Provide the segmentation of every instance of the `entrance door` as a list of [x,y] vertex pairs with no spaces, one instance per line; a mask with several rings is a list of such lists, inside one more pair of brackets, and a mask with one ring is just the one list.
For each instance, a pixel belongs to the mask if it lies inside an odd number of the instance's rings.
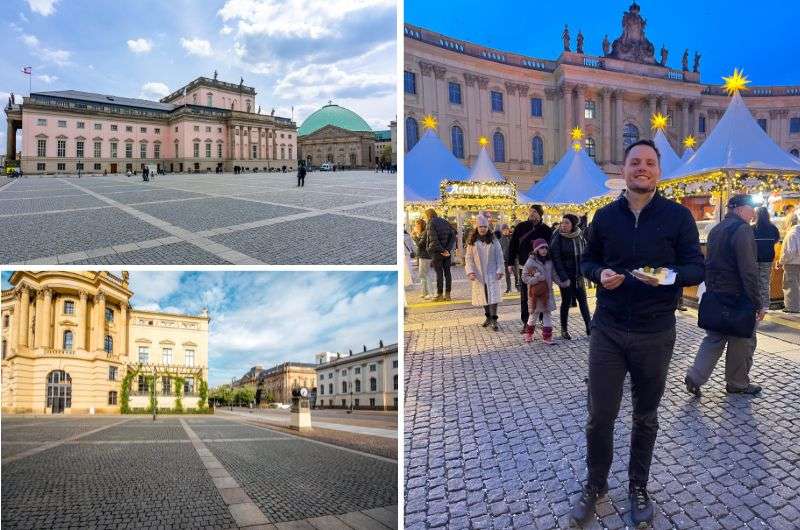
[[57,370],[49,373],[47,379],[47,407],[51,408],[53,414],[63,413],[65,408],[71,408],[71,379],[70,375],[62,370]]
[[179,163],[179,172],[183,172],[184,171],[183,164],[184,163]]
[[111,163],[110,166],[110,172],[115,174],[116,172],[117,174],[117,164],[115,163]]

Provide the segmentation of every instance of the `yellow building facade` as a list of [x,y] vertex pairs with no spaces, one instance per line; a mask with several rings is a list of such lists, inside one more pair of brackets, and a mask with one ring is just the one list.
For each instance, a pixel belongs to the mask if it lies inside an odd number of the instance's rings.
[[196,316],[137,310],[131,307],[130,301],[134,294],[129,288],[127,272],[120,278],[108,272],[56,271],[37,272],[15,271],[10,278],[12,288],[2,291],[2,375],[2,413],[120,413],[121,383],[127,372],[135,372],[130,391],[130,408],[145,408],[149,400],[147,375],[154,378],[159,408],[172,408],[175,403],[175,380],[181,378],[184,387],[183,408],[198,407],[200,382],[208,378],[208,313]]

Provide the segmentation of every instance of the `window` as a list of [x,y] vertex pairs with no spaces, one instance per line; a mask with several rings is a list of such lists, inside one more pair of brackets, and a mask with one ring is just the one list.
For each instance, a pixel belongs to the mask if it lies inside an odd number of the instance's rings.
[[159,143],[155,143],[154,146],[154,154],[153,158],[156,159],[160,159],[160,145]]
[[69,300],[65,300],[64,302],[63,309],[63,313],[66,315],[73,315],[74,313],[74,301]]
[[79,121],[80,122],[76,122],[76,128],[79,129],[84,129],[85,127],[85,122]]
[[57,140],[57,156],[63,158],[66,156],[66,140]]
[[108,355],[113,353],[113,339],[110,335],[106,335],[104,341],[104,349]]
[[117,379],[117,367],[113,366],[109,366],[108,375],[108,380],[111,381],[116,381]]
[[537,136],[532,139],[532,161],[533,165],[543,165],[543,141],[541,137]]
[[211,128],[210,126],[206,126],[205,128],[205,132],[209,133],[211,132]]
[[105,308],[105,321],[111,323],[113,323],[114,319],[114,314],[113,309],[109,308]]
[[126,143],[125,146],[125,157],[128,158],[132,158],[132,154],[133,144],[131,143]]
[[395,374],[393,377],[393,388],[394,390],[398,390],[398,375]]
[[145,133],[147,132],[147,128],[145,127],[140,127],[140,133]]
[[46,126],[47,124],[47,120],[43,118],[38,118],[37,121],[37,125],[40,126]]
[[193,145],[193,155],[195,158],[199,158],[199,150],[200,144],[197,142],[196,141]]
[[359,367],[355,367],[354,369],[354,373],[356,374],[360,374],[361,372],[361,368]]
[[98,141],[94,141],[94,147],[93,154],[94,158],[101,158],[101,148],[102,142]]
[[416,94],[416,76],[414,72],[404,71],[404,89],[405,93],[410,94]]
[[370,391],[377,391],[377,379],[375,378],[370,378]]
[[195,358],[195,354],[194,350],[186,350],[185,353],[185,365],[189,367],[193,367],[195,364],[194,365]]
[[171,365],[172,363],[172,349],[170,348],[163,348],[162,351],[162,363],[167,365]]
[[63,350],[72,351],[73,347],[73,332],[68,330],[63,332]]
[[39,162],[38,164],[37,162],[37,171],[45,171],[46,167],[46,164],[44,163]]
[[94,125],[94,129],[97,130],[102,130],[102,124],[100,123],[95,123]]
[[394,360],[393,362],[392,360],[392,368],[397,369],[398,367],[398,360]]
[[329,394],[333,394],[333,384],[331,383],[329,383]]
[[449,99],[450,103],[458,105],[462,104],[461,92],[461,88],[460,84],[453,82],[449,82],[448,86],[449,92]]
[[542,117],[542,98],[530,98],[531,108],[531,116],[536,117]]
[[342,381],[342,393],[347,393],[347,383],[346,381]]
[[149,389],[148,380],[144,375],[139,375],[138,378],[138,388],[140,393],[144,393],[148,392]]
[[375,400],[374,398],[371,398],[369,399],[370,407],[375,407]]
[[199,125],[195,125],[194,127],[193,125],[193,130],[197,132],[199,132],[200,128]]
[[625,124],[623,131],[623,148],[625,148],[639,140],[639,133],[638,129],[635,125],[631,124]]
[[698,131],[700,133],[705,133],[706,131],[706,118],[703,116],[699,116]]
[[154,132],[156,135],[160,135],[160,128],[154,128]]
[[84,164],[82,163],[77,163],[76,165],[76,169],[82,171],[84,168]]
[[328,377],[330,380],[333,376],[333,373],[328,373]]
[[117,142],[111,142],[110,145],[110,157],[113,158],[117,158],[118,152],[118,146]]
[[323,395],[325,394],[325,390],[324,385],[321,385],[320,388],[320,394]]
[[346,407],[346,399],[342,399],[341,401],[341,405],[343,408]]
[[212,106],[213,98],[212,93],[208,93],[207,96],[207,106]]
[[464,144],[463,133],[462,129],[458,126],[453,126],[451,129],[451,147],[453,155],[457,158],[462,159],[464,158]]
[[100,163],[96,163],[92,165],[95,171],[97,171],[101,170],[101,165]]
[[149,362],[149,348],[145,346],[139,346],[138,351],[139,349],[139,363],[144,364],[148,364]]
[[[290,144],[290,146],[288,146],[288,156],[290,160],[293,159],[293,148]],[[371,152],[371,146],[370,148],[370,154]]]
[[790,123],[789,132],[792,134],[796,133],[800,133],[800,117],[794,117],[790,118]]
[[57,170],[60,171],[64,171],[65,169],[65,163],[58,163],[57,166]]
[[[220,127],[218,127],[218,133],[222,133],[222,128]],[[264,132],[263,131],[261,135],[264,136]]]
[[375,364],[371,364],[369,367],[369,371],[372,372],[376,372],[376,366]]
[[178,126],[175,126],[175,132],[178,132]]
[[[206,158],[211,158],[212,144],[209,142],[205,144],[205,154]],[[256,146],[254,145],[253,144],[254,159],[255,157],[255,150]]]
[[405,123],[406,151],[410,151],[416,144],[418,140],[418,126],[416,120],[408,116]]
[[584,115],[585,119],[594,119],[596,116],[596,106],[595,101],[591,100],[586,100],[585,103]]
[[117,391],[109,391],[108,394],[108,405],[116,405],[117,403]]
[[361,383],[360,379],[356,379],[355,382],[355,392],[361,392]]
[[67,123],[66,120],[59,120],[58,123],[58,127],[61,128],[65,128],[67,127]]
[[757,122],[764,132],[767,132],[767,120],[765,119],[758,119]]
[[141,143],[140,146],[140,158],[143,158],[141,159],[147,158],[147,144],[145,143]]
[[114,124],[110,125],[110,130],[112,131],[116,131],[118,130],[118,126],[117,124]]
[[172,390],[172,386],[171,379],[169,376],[162,376],[162,394],[165,395],[171,395]]
[[46,140],[44,139],[38,139],[37,142],[37,156],[41,157],[45,157],[46,155]]
[[501,132],[498,131],[493,134],[493,142],[494,162],[505,162],[505,154],[504,137]]
[[133,131],[133,127],[129,125],[128,124],[125,128],[126,132],[131,132]]
[[174,146],[174,155],[176,158],[180,155],[178,155],[179,149],[179,142],[176,140],[175,139]]
[[585,147],[587,154],[590,158],[595,159],[596,155],[595,148],[595,142],[593,138],[589,137],[588,136],[585,140]]
[[76,144],[76,157],[79,158],[83,158],[84,156],[84,141],[77,141]]
[[494,112],[503,112],[503,93],[496,91],[491,91],[491,110]]
[[342,376],[346,376],[347,374],[347,370],[342,370],[341,373]]
[[222,158],[222,147],[223,147],[221,143],[220,143],[218,144],[217,145],[217,158]]

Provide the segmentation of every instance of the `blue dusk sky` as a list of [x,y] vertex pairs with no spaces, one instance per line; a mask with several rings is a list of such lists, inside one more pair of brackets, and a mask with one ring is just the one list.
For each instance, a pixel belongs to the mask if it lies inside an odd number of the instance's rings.
[[[1,0],[0,9],[3,43],[0,55],[0,101],[4,107],[9,93],[28,95],[28,77],[21,73],[22,66],[32,66],[32,91],[77,90],[157,100],[199,76],[212,77],[216,68],[221,80],[239,83],[240,77],[257,91],[256,105],[268,114],[275,107],[277,115],[291,117],[293,107],[298,126],[309,114],[331,100],[360,114],[375,130],[384,130],[396,116],[396,0],[387,0],[157,0],[115,1],[105,0]],[[0,145],[5,146],[6,127],[0,127]]]
[[[680,70],[683,51],[689,48],[689,69],[693,66],[694,51],[699,51],[702,55],[700,68],[702,84],[722,84],[721,77],[730,75],[735,67],[742,68],[753,85],[800,85],[800,56],[797,52],[797,2],[766,0],[755,2],[744,0],[663,1],[643,0],[637,2],[646,21],[645,35],[654,44],[656,60],[660,60],[660,49],[664,44],[669,52],[667,66]],[[584,53],[601,57],[604,34],[612,42],[622,34],[622,15],[632,5],[630,0],[555,2],[535,2],[523,3],[507,0],[491,1],[459,0],[450,2],[419,0],[404,0],[404,21],[444,34],[493,48],[532,56],[537,58],[555,60],[563,50],[562,33],[565,23],[570,29],[571,49],[575,51],[577,33],[581,30],[584,37]]]
[[[397,342],[397,274],[393,272],[170,272],[130,271],[130,289],[135,293],[131,303],[134,308],[191,314],[198,314],[207,306],[211,318],[209,334],[209,386],[218,386],[242,375],[251,367],[257,365],[267,368],[286,361],[314,363],[314,354],[323,351],[361,351],[363,345],[373,349],[381,339],[387,344]],[[8,289],[11,272],[2,272],[2,289]]]

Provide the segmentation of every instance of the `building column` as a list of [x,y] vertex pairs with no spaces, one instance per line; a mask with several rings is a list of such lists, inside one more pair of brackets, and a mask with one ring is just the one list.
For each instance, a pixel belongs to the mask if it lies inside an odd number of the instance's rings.
[[51,323],[52,317],[52,297],[53,293],[51,289],[46,288],[42,290],[43,297],[42,298],[42,341],[41,346],[48,348],[53,348]]
[[444,66],[434,65],[433,67],[435,94],[435,108],[438,116],[445,116],[449,99],[445,77],[447,70]]
[[[55,348],[58,346],[63,346],[63,344],[56,344],[56,339],[55,335],[57,314],[57,302],[58,296],[50,290],[50,301],[47,306],[48,312],[47,328],[48,330],[48,342],[51,348]],[[45,293],[45,294],[47,298],[47,293]]]
[[559,146],[559,152],[556,158],[560,158],[565,153],[569,146],[570,134],[573,122],[572,94],[573,86],[564,84],[559,89],[559,94],[561,98],[561,113],[562,117],[561,121],[562,127],[558,144]]
[[81,290],[79,293],[79,300],[76,318],[78,324],[75,339],[75,348],[76,350],[80,349],[89,350],[86,343],[87,315],[87,302],[88,292]]
[[576,87],[577,101],[576,109],[577,113],[577,118],[576,122],[581,129],[584,133],[586,132],[585,121],[585,111],[586,89],[586,85],[579,85]]
[[7,120],[7,133],[6,160],[14,160],[16,157],[16,138],[15,129],[11,120]]
[[114,349],[122,356],[127,356],[128,352],[128,309],[127,302],[123,300],[120,305],[120,345]]
[[601,145],[602,155],[602,163],[609,163],[611,160],[611,109],[611,89],[605,87],[601,89],[600,93],[602,100],[602,141]]
[[666,116],[668,113],[668,96],[664,94],[658,95],[658,102],[657,111]]
[[612,135],[614,140],[615,150],[614,161],[621,163],[623,160],[624,147],[623,128],[623,119],[624,91],[620,89],[616,89],[612,94],[614,99],[615,115],[614,125],[612,131]]
[[19,306],[19,312],[15,315],[18,322],[18,344],[20,348],[28,348],[29,322],[30,294],[28,287],[24,285],[20,285],[17,290],[17,296],[20,301]]
[[701,103],[699,99],[690,102],[690,114],[689,119],[690,121],[687,127],[687,134],[694,134],[697,129],[698,125],[698,113],[699,107]]
[[94,308],[93,312],[97,314],[95,316],[94,339],[93,350],[102,350],[104,346],[105,310],[105,305],[106,298],[104,292],[100,291],[94,297]]
[[690,128],[689,119],[689,103],[687,99],[683,99],[679,102],[681,114],[681,141],[688,136]]
[[19,291],[15,291],[12,306],[12,314],[10,318],[10,322],[9,339],[6,343],[7,350],[7,354],[11,354],[12,349],[16,350],[19,346],[20,327],[19,322],[22,301]]
[[643,125],[645,128],[649,128],[651,116],[656,113],[657,109],[657,96],[653,94],[647,95],[648,107],[648,114],[645,118]]
[[466,73],[464,75],[464,101],[467,123],[466,122],[464,141],[464,160],[467,164],[479,136],[478,121],[479,114],[476,110],[476,105],[479,105],[478,91],[476,87],[477,75]]
[[44,328],[43,324],[44,320],[43,316],[44,294],[43,290],[40,289],[36,291],[35,314],[34,345],[35,348],[43,347]]

